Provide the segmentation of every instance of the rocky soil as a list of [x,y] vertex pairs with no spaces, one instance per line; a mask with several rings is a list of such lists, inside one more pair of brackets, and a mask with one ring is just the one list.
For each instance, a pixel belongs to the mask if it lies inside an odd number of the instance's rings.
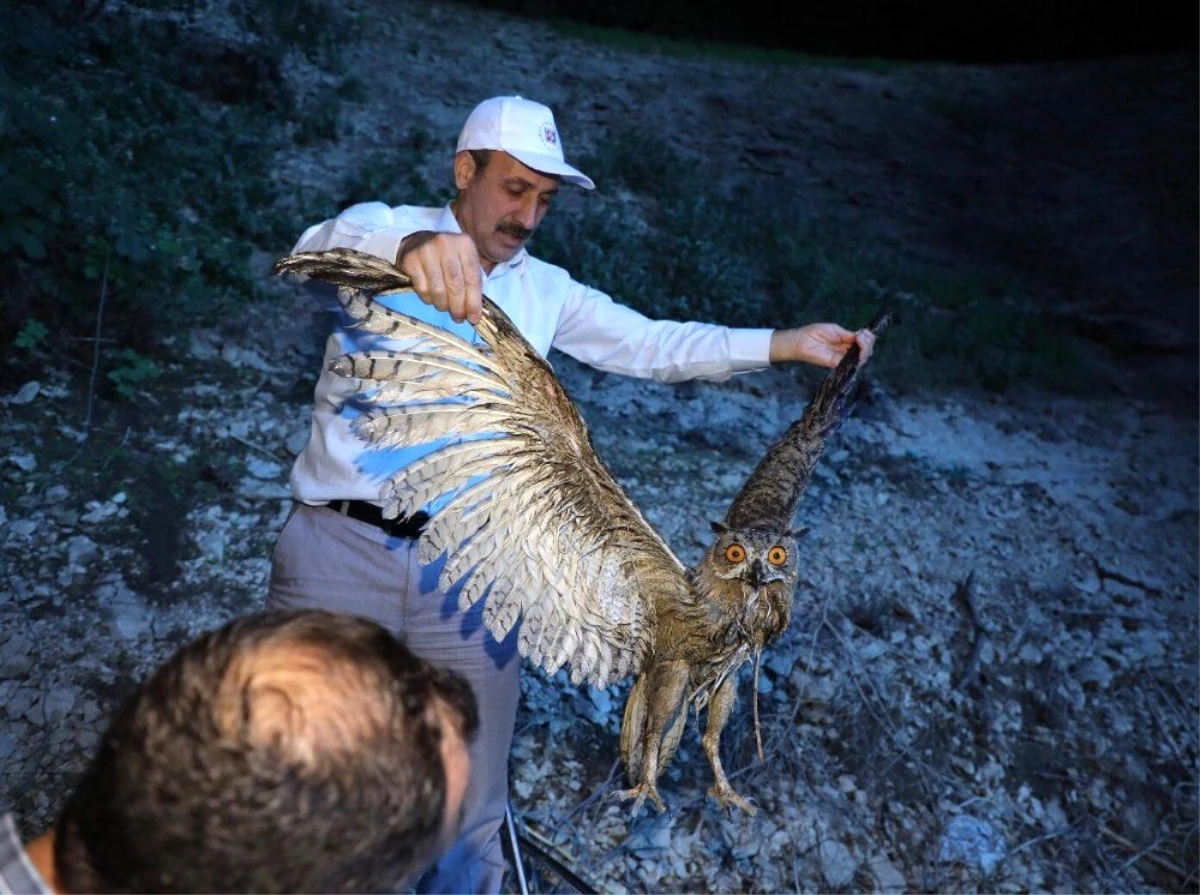
[[[899,382],[874,380],[820,467],[802,506],[805,560],[792,630],[766,657],[758,691],[766,760],[755,755],[747,676],[740,709],[725,736],[734,785],[760,805],[758,816],[724,815],[704,797],[710,774],[692,727],[661,785],[671,810],[632,820],[606,796],[618,784],[616,737],[625,688],[590,692],[528,670],[512,763],[514,809],[532,833],[548,838],[602,891],[1197,891],[1198,646],[1195,73],[1194,60],[1157,59],[988,69],[915,66],[884,72],[685,59],[561,39],[543,25],[455,5],[408,2],[362,6],[374,25],[349,58],[370,92],[337,144],[280,158],[280,174],[302,189],[350,168],[416,123],[450,143],[465,111],[483,95],[516,91],[554,104],[571,152],[633,117],[691,151],[725,159],[730,172],[801,191],[820,215],[859,227],[863,238],[938,264],[1022,273],[1034,297],[1084,322],[1113,384],[1092,397],[1065,397],[1028,387],[1003,395],[914,393]],[[283,285],[266,345],[241,328],[195,332],[165,376],[125,408],[102,408],[85,433],[87,375],[46,369],[0,401],[0,470],[13,496],[0,510],[0,810],[16,811],[27,834],[44,829],[96,742],[114,702],[183,640],[262,604],[272,544],[289,508],[286,469],[307,435],[308,401],[319,355],[318,319]],[[593,429],[598,449],[671,545],[690,563],[767,444],[802,410],[819,374],[783,369],[673,387],[603,375],[556,355],[551,358]],[[74,477],[76,450],[99,462],[100,477]],[[298,90],[320,76],[297,62]],[[264,263],[291,246],[264,246]]]

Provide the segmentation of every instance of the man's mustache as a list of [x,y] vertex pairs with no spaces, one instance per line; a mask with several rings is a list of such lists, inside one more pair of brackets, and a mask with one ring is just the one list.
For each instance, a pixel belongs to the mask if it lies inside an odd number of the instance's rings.
[[497,226],[498,231],[509,235],[522,241],[526,240],[531,236],[533,231],[515,223],[503,223]]

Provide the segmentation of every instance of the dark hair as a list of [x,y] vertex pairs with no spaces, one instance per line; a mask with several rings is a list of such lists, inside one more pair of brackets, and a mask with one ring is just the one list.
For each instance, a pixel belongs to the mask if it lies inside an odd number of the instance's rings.
[[480,177],[490,162],[493,155],[494,150],[488,149],[473,149],[468,151],[475,164],[475,171],[473,177]]
[[473,737],[479,721],[474,697],[466,681],[420,659],[381,626],[364,619],[315,610],[265,612],[239,619],[184,646],[122,705],[58,821],[55,864],[64,886],[72,892],[335,892],[392,890],[434,859],[444,812],[446,778],[440,750],[445,706],[450,708],[465,742]]

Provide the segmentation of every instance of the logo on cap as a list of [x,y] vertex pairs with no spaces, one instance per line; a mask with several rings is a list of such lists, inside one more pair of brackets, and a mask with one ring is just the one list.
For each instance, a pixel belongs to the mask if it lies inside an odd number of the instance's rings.
[[542,124],[539,129],[539,136],[542,142],[548,146],[553,148],[557,146],[558,142],[558,137],[556,129],[551,121],[547,121]]

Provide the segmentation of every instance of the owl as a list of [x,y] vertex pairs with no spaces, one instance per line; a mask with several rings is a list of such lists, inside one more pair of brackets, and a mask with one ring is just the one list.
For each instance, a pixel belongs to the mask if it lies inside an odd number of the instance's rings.
[[[398,349],[357,351],[331,360],[332,372],[360,381],[360,399],[376,406],[353,421],[354,432],[371,448],[434,444],[433,449],[386,480],[378,494],[385,518],[430,514],[419,541],[419,558],[426,564],[446,556],[438,584],[446,591],[457,585],[460,610],[482,601],[484,624],[501,641],[520,623],[517,640],[520,653],[550,675],[565,666],[573,683],[603,688],[634,676],[623,717],[619,749],[631,788],[615,792],[637,813],[646,801],[665,809],[656,781],[676,752],[689,711],[708,714],[702,742],[715,779],[709,793],[720,805],[755,812],[754,805],[731,788],[720,759],[720,737],[736,702],[736,672],[746,661],[755,661],[789,627],[803,531],[792,528],[794,512],[826,443],[846,417],[861,365],[856,345],[822,383],[802,415],[765,454],[714,530],[714,540],[695,569],[688,569],[655,531],[595,451],[587,426],[550,367],[497,306],[485,298],[475,343],[375,302],[374,296],[412,289],[408,278],[388,261],[347,248],[283,257],[274,271],[318,278],[337,285],[339,302],[358,327],[398,343]],[[893,319],[885,312],[870,324],[877,334]]]
[[[791,618],[793,593],[798,575],[797,547],[802,531],[712,523],[716,539],[690,576],[695,600],[661,607],[655,630],[656,649],[632,687],[624,712],[620,743],[622,762],[635,787],[615,793],[618,797],[635,800],[632,810],[636,815],[647,796],[660,811],[665,807],[656,787],[657,777],[674,756],[691,705],[697,713],[707,708],[707,724],[701,741],[716,779],[708,793],[718,804],[756,813],[752,804],[731,788],[720,758],[720,736],[736,702],[736,670],[748,659],[754,657],[757,684],[757,659],[763,649],[785,632]],[[758,735],[757,706],[755,702],[755,730]]]

